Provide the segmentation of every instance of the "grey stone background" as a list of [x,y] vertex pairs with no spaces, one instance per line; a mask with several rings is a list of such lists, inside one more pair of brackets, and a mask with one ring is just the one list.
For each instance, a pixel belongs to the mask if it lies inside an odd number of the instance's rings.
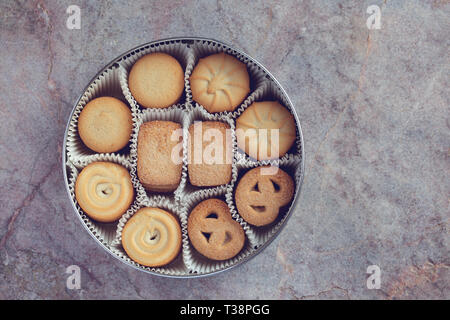
[[[449,58],[450,2],[437,0],[304,1],[63,1],[0,1],[0,299],[104,299],[109,298],[136,299],[328,299],[446,299],[450,299],[449,210],[450,180]],[[133,47],[152,40],[182,35],[210,37],[228,42],[259,60],[279,79],[294,103],[302,124],[306,154],[306,174],[300,199],[293,215],[279,237],[257,257],[242,266],[216,276],[200,279],[165,279],[139,272],[116,260],[96,244],[76,218],[64,187],[61,165],[61,151],[65,126],[72,108],[87,82],[111,59]],[[81,290],[67,290],[65,268],[73,264],[81,266]],[[81,30],[66,29],[67,8],[71,3],[81,7]],[[381,269],[381,290],[369,290],[366,286],[368,265],[378,265]],[[368,5],[381,7],[381,30],[369,30],[366,25]]]

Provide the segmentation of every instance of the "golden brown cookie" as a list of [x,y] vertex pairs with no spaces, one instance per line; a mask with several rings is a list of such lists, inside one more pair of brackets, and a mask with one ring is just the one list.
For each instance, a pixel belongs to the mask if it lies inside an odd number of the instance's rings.
[[188,170],[190,183],[195,186],[216,186],[230,183],[232,170],[231,164],[232,160],[232,147],[230,125],[219,121],[197,121],[189,127],[189,139],[188,160]]
[[[258,226],[262,226],[270,224],[276,219],[279,214],[280,208],[286,205],[292,200],[294,192],[294,184],[293,180],[286,172],[281,169],[276,167],[265,166],[254,168],[249,171],[239,180],[235,194],[235,201],[238,212],[244,220],[253,225]],[[263,167],[266,171],[262,171]]]
[[190,77],[190,81],[193,99],[212,113],[226,111],[232,111],[243,102],[250,91],[250,80],[246,65],[234,57],[223,53],[214,54],[199,60]]
[[263,102],[254,102],[240,115],[236,121],[236,130],[237,144],[240,149],[244,150],[246,154],[258,160],[266,160],[279,158],[286,154],[293,144],[296,138],[296,134],[295,121],[293,115],[284,107],[276,101],[267,101]]
[[80,137],[86,146],[94,151],[102,153],[116,152],[126,146],[130,138],[132,131],[132,117],[131,110],[121,100],[111,97],[100,97],[88,102],[81,112],[78,121],[78,129]]
[[176,59],[169,55],[164,53],[152,53],[144,56],[135,62],[129,74],[129,88],[133,96],[140,105],[147,108],[166,108],[178,102],[184,90],[184,72],[180,64]]
[[162,266],[168,264],[179,254],[182,240],[181,229],[180,225],[176,218],[170,213],[164,210],[157,208],[146,207],[140,209],[128,220],[123,229],[122,234],[122,246],[130,258],[144,266],[155,267]]
[[137,173],[140,181],[147,190],[158,192],[169,192],[175,190],[180,183],[182,170],[182,131],[180,124],[170,121],[150,121],[141,125],[138,133],[137,150]]
[[197,251],[208,258],[215,260],[227,260],[237,255],[244,246],[245,238],[244,230],[239,223],[233,220],[227,204],[221,200],[217,199],[209,199],[201,202],[191,212],[188,219],[188,235],[192,244]]
[[87,215],[93,219],[100,222],[112,222],[117,220],[125,213],[132,203],[134,196],[134,190],[132,184],[130,175],[127,169],[121,165],[109,162],[93,162],[85,167],[78,176],[75,185],[75,194],[78,204]]

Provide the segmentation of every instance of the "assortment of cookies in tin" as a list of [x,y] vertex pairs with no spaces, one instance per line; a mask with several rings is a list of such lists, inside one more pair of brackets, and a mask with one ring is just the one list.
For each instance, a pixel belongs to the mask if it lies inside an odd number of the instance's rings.
[[142,46],[126,54],[104,69],[90,84],[74,109],[68,127],[65,146],[69,191],[84,224],[107,249],[122,260],[139,268],[159,274],[174,276],[187,276],[209,274],[226,269],[254,255],[277,234],[287,218],[302,180],[302,138],[290,102],[282,90],[260,66],[249,57],[213,40],[181,39],[157,42]]

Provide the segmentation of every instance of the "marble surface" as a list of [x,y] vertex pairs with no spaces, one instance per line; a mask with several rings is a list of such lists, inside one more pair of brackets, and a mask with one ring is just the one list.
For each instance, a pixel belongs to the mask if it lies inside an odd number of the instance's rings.
[[[219,1],[16,1],[0,1],[0,299],[167,299],[450,299],[449,210],[450,179],[449,58],[449,2],[440,0],[414,1]],[[306,174],[300,198],[291,219],[279,237],[259,255],[244,265],[216,276],[199,279],[165,279],[139,272],[118,261],[97,245],[76,218],[65,189],[61,167],[61,152],[65,126],[73,106],[88,81],[112,58],[142,43],[162,38],[182,35],[203,36],[228,42],[259,60],[279,79],[295,105],[302,124],[306,154]],[[66,267],[77,264],[81,269],[81,290],[66,289]],[[68,30],[66,7],[77,3],[81,10],[81,30]],[[377,4],[381,10],[381,28],[369,30],[366,25],[368,5]],[[366,285],[368,265],[378,265],[381,270],[381,288],[369,290]]]

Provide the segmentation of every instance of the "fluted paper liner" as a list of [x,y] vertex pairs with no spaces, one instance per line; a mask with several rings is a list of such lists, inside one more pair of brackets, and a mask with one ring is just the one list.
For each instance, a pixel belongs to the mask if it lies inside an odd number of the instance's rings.
[[[245,64],[250,77],[250,93],[233,112],[225,111],[217,113],[217,114],[234,117],[234,115],[248,106],[254,101],[254,96],[260,94],[264,87],[266,80],[266,75],[260,67],[253,62],[251,58],[225,45],[210,41],[204,40],[206,41],[197,41],[192,45],[193,57],[194,62],[196,65],[200,58],[203,58],[210,55],[223,52],[233,56]],[[202,109],[206,112],[208,112],[204,107],[192,100],[192,92],[187,97],[187,102],[192,106]],[[189,80],[187,81],[187,90],[191,92]],[[190,76],[193,71],[188,69],[187,75]]]
[[[301,175],[302,175],[300,163],[297,158],[289,158],[291,159],[266,161],[264,164],[256,162],[237,163],[238,177],[233,187],[229,189],[226,195],[226,201],[233,216],[239,216],[239,213],[236,207],[235,200],[235,191],[240,178],[247,172],[254,168],[269,165],[276,166],[291,176],[294,182],[295,188],[301,179]],[[254,245],[254,249],[256,249],[268,241],[271,237],[277,233],[279,229],[284,223],[293,204],[296,195],[294,191],[293,197],[289,204],[281,208],[277,218],[274,222],[266,226],[259,227],[248,224],[248,229],[247,233],[251,238]]]
[[[250,106],[253,102],[270,101],[277,101],[291,112],[291,114],[295,114],[289,107],[289,102],[286,97],[281,90],[273,81],[267,80],[258,92],[254,92],[254,93],[249,100],[248,103],[245,103],[233,114],[233,118],[238,119],[240,115],[244,112],[246,108]],[[301,153],[302,143],[298,129],[296,125],[296,138],[292,147],[288,150],[289,151],[278,160],[283,161],[293,158],[301,159]],[[239,162],[258,162],[257,160],[252,158],[239,148],[235,154],[236,160]],[[265,160],[263,161],[259,161],[260,163],[269,162]]]
[[[157,120],[164,121],[172,121],[180,124],[183,130],[185,129],[186,114],[183,110],[182,105],[175,105],[168,108],[160,109],[147,109],[142,111],[136,119],[135,128],[132,135],[131,140],[130,161],[132,165],[130,174],[131,174],[134,187],[137,191],[137,197],[139,202],[143,201],[155,196],[161,195],[161,193],[147,191],[141,183],[137,175],[137,142],[140,128],[143,123]],[[174,198],[178,194],[180,189],[183,189],[184,185],[186,170],[184,170],[186,162],[184,158],[186,144],[183,133],[183,164],[181,181],[178,187],[174,192],[168,193],[164,193],[163,195]]]
[[[185,80],[185,88],[184,93],[178,104],[184,104],[187,98],[191,96],[191,93],[186,91],[189,75],[193,67],[194,59],[191,49],[186,44],[181,41],[169,41],[158,44],[152,44],[137,49],[123,57],[119,62],[120,67],[119,72],[120,83],[124,96],[131,105],[139,106],[139,104],[132,95],[128,85],[128,76],[132,67],[137,60],[145,55],[157,52],[160,52],[168,54],[177,59],[177,60],[185,71],[184,82]],[[147,108],[140,107],[141,111]]]
[[[112,66],[100,74],[88,87],[75,108],[72,118],[70,120],[66,144],[67,150],[67,158],[73,163],[81,163],[84,161],[89,161],[90,158],[95,157],[98,153],[88,148],[81,139],[78,132],[78,118],[85,105],[90,101],[98,97],[109,96],[117,98],[122,101],[131,109],[133,119],[136,115],[136,109],[132,108],[127,102],[122,93],[119,80],[119,70],[118,66]],[[128,158],[129,150],[129,145],[119,151],[114,153],[105,153],[108,155],[116,155],[124,160]]]
[[[66,164],[70,171],[68,178],[68,186],[71,197],[83,222],[89,230],[101,243],[109,248],[115,236],[118,221],[108,223],[104,223],[93,220],[86,214],[84,212],[78,204],[75,194],[75,183],[78,176],[84,167],[93,162],[103,161],[106,162],[111,162],[122,165],[127,169],[130,170],[131,166],[130,162],[117,155],[111,154],[97,154],[92,156],[80,163],[74,164],[69,160]],[[130,211],[135,203],[128,209]]]
[[[272,164],[279,166],[293,177],[296,185],[302,182],[302,143],[299,130],[297,127],[297,139],[294,145],[285,156],[278,160],[256,161],[237,148],[235,132],[235,123],[240,114],[255,101],[277,100],[294,114],[295,112],[282,90],[252,58],[225,45],[211,40],[188,39],[184,40],[170,40],[144,45],[117,59],[114,64],[105,69],[87,88],[76,107],[70,120],[66,143],[68,182],[69,192],[83,222],[92,234],[109,250],[123,261],[141,269],[169,276],[192,276],[212,273],[229,268],[257,252],[257,249],[273,238],[285,222],[297,194],[288,206],[283,209],[278,219],[268,227],[256,227],[246,223],[237,211],[234,200],[234,191],[242,174],[254,167]],[[154,120],[165,120],[179,122],[183,129],[183,164],[180,184],[174,192],[166,194],[153,193],[145,190],[137,176],[137,139],[142,123]],[[108,224],[95,222],[87,216],[78,205],[75,196],[74,187],[78,174],[85,166],[94,161],[110,161],[124,165],[129,171],[135,191],[135,201],[117,222]],[[121,245],[121,233],[126,222],[141,207],[158,207],[171,212],[178,218],[182,231],[182,250],[178,257],[166,266],[151,268],[140,265],[129,258]],[[222,51],[234,56],[246,64],[251,83],[251,91],[244,101],[232,112],[210,113],[192,99],[189,78],[199,59]],[[232,178],[229,184],[207,188],[194,187],[189,183],[187,166],[188,128],[195,121],[223,121],[230,125],[232,136]],[[193,248],[189,241],[187,231],[187,220],[190,212],[197,203],[210,198],[220,198],[226,202],[234,220],[238,221],[245,231],[246,241],[244,249],[235,257],[226,261],[216,261],[205,258]],[[130,92],[128,85],[128,74],[132,66],[140,57],[153,52],[164,52],[176,58],[185,70],[185,92],[176,105],[163,109],[144,108],[139,105]],[[133,119],[133,130],[128,147],[116,153],[104,154],[95,153],[83,144],[78,134],[77,121],[83,107],[91,100],[101,96],[111,96],[121,99],[131,108]]]
[[[226,190],[227,187],[232,184],[237,174],[236,165],[235,167],[234,151],[236,148],[236,141],[234,121],[225,115],[219,114],[211,114],[200,108],[193,108],[187,112],[186,111],[184,134],[183,138],[184,146],[184,162],[182,180],[182,187],[176,192],[180,199],[180,197],[193,192],[209,189]],[[191,185],[188,180],[189,179],[188,172],[188,161],[189,135],[189,127],[197,121],[217,121],[225,123],[229,125],[231,132],[231,141],[232,155],[231,159],[232,173],[231,180],[228,184],[211,187],[199,187]]]

